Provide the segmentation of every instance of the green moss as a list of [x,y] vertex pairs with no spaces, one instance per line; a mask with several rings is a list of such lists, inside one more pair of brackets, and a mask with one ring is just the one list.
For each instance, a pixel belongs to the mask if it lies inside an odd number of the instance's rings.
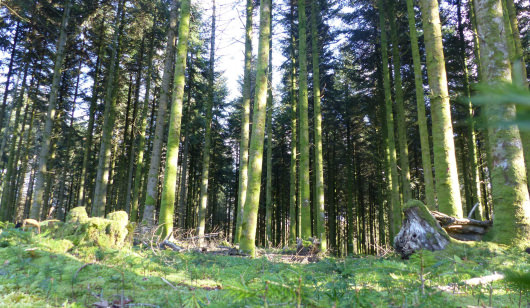
[[66,222],[69,223],[80,223],[85,221],[88,219],[88,215],[85,207],[75,207],[69,211],[66,218]]

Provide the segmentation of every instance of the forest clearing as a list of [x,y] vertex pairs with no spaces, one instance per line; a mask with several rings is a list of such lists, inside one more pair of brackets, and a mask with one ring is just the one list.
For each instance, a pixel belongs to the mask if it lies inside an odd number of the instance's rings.
[[444,307],[530,307],[530,60],[530,2],[523,0],[0,0],[0,307]]

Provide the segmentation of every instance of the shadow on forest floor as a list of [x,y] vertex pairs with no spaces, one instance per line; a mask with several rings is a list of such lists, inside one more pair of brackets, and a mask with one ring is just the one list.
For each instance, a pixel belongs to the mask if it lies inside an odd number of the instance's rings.
[[[464,307],[470,305],[502,307],[524,305],[528,302],[528,294],[502,280],[476,286],[464,286],[462,280],[488,275],[508,267],[521,271],[530,270],[529,255],[514,250],[494,249],[485,244],[481,247],[449,250],[435,253],[424,252],[408,261],[401,260],[396,256],[383,257],[361,256],[343,259],[324,257],[316,263],[294,262],[292,255],[286,255],[273,251],[264,251],[261,257],[255,259],[214,253],[159,251],[137,248],[116,250],[93,247],[75,247],[65,239],[54,239],[49,235],[36,235],[16,229],[0,229],[0,307],[163,307],[260,307],[268,305],[291,307],[299,305],[305,307],[382,307],[395,306],[406,307],[431,306]],[[425,288],[422,295],[420,274],[422,270]],[[450,291],[442,291],[446,286],[451,286]]]

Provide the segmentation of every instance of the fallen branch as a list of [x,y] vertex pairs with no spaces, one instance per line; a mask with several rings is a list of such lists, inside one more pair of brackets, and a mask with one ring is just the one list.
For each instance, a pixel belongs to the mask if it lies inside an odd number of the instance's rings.
[[185,249],[167,240],[163,240],[159,245],[159,248],[162,249],[170,248],[171,250],[179,252]]
[[176,287],[167,280],[165,278],[161,277],[160,277],[163,282],[164,282],[175,290],[178,290],[178,288]]

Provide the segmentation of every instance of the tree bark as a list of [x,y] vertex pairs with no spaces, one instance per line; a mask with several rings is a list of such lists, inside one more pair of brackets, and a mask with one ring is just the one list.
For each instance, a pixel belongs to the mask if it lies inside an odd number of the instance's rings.
[[[530,234],[530,203],[526,179],[526,172],[524,165],[523,151],[518,128],[514,125],[497,127],[498,121],[512,121],[515,117],[515,108],[514,104],[502,105],[492,103],[486,106],[486,112],[489,124],[488,131],[489,142],[492,148],[493,168],[491,173],[492,195],[494,206],[493,240],[500,243],[511,245],[522,245],[526,243]],[[481,64],[484,80],[491,87],[495,87],[504,82],[511,82],[512,78],[511,74],[508,47],[504,35],[505,31],[503,21],[501,0],[476,0],[476,9],[478,32],[483,52],[481,54]]]
[[49,96],[48,107],[42,138],[41,147],[38,160],[39,160],[38,167],[35,177],[35,187],[33,193],[33,201],[30,210],[30,218],[38,220],[40,216],[43,201],[44,185],[45,177],[47,173],[47,165],[50,147],[51,137],[53,125],[55,118],[57,97],[62,74],[61,69],[64,61],[67,36],[67,29],[70,16],[71,2],[72,1],[68,0],[65,7],[61,24],[59,38],[57,43],[53,77]]
[[169,131],[167,145],[166,163],[162,191],[161,206],[159,220],[162,232],[161,235],[163,239],[172,233],[173,228],[174,206],[176,190],[175,191],[178,166],[178,155],[180,138],[182,111],[182,104],[184,92],[186,63],[190,23],[190,0],[182,0],[181,6],[178,41],[176,53],[175,73],[169,124]]
[[438,207],[440,211],[452,216],[463,217],[462,208],[456,160],[448,90],[442,41],[441,24],[439,15],[438,0],[420,0],[424,29],[424,38],[426,49],[426,53],[428,77],[431,92],[430,99],[432,117],[433,143],[436,191],[438,199]]
[[311,25],[312,47],[313,90],[314,128],[314,156],[315,188],[316,230],[317,237],[320,241],[320,250],[324,252],[327,250],[327,241],[325,221],[325,207],[324,184],[322,137],[322,118],[320,102],[321,97],[320,86],[320,72],[319,67],[320,63],[319,50],[317,19],[318,9],[317,10],[318,1],[311,1]]
[[258,55],[257,71],[252,132],[249,151],[249,166],[247,195],[245,199],[244,213],[242,219],[242,229],[240,241],[240,250],[254,257],[255,255],[255,243],[261,183],[263,150],[266,111],[267,89],[267,72],[269,52],[269,45],[271,8],[271,0],[263,0],[260,5],[260,29]]
[[158,190],[159,172],[164,133],[164,129],[168,103],[170,92],[170,85],[174,72],[173,68],[175,57],[176,31],[178,16],[178,0],[173,0],[171,6],[170,19],[169,23],[168,36],[166,48],[166,55],[162,80],[160,97],[157,114],[156,121],[155,131],[153,135],[153,140],[147,182],[145,202],[143,214],[142,223],[148,226],[153,226],[156,218],[155,208],[158,197]]
[[210,163],[211,139],[211,131],[214,102],[214,84],[215,52],[216,10],[215,0],[212,0],[212,24],[210,42],[211,43],[210,50],[210,63],[208,81],[209,85],[208,98],[205,108],[206,119],[205,124],[205,143],[203,151],[203,155],[201,179],[200,197],[199,218],[197,230],[197,234],[199,238],[199,245],[203,244],[206,220],[205,222],[208,200],[208,187]]
[[251,70],[252,48],[252,34],[253,0],[247,0],[246,7],[245,48],[243,91],[242,113],[241,124],[241,135],[239,161],[239,178],[238,201],[235,235],[234,238],[234,243],[239,243],[240,239],[243,214],[248,183],[248,158],[250,130],[250,110],[251,88]]

